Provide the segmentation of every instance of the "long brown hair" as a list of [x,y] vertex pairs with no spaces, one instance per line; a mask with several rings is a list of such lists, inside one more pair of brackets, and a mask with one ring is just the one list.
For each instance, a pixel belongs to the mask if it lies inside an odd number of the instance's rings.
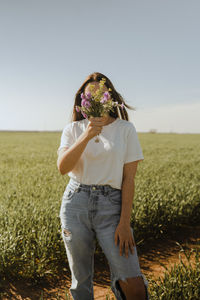
[[81,106],[81,101],[82,101],[81,97],[81,93],[84,93],[85,87],[91,82],[100,82],[101,79],[104,78],[106,79],[105,85],[107,89],[111,88],[112,91],[109,91],[110,94],[113,100],[118,102],[120,104],[124,103],[124,108],[119,107],[114,107],[114,112],[110,111],[109,110],[109,115],[112,117],[116,118],[121,116],[121,120],[122,119],[129,121],[129,117],[126,109],[125,108],[126,107],[129,109],[135,110],[135,108],[130,106],[131,105],[126,104],[122,96],[117,92],[109,78],[107,77],[103,74],[98,72],[94,72],[87,77],[77,92],[75,96],[75,100],[73,109],[72,113],[71,122],[76,121],[78,121],[84,119],[83,115],[75,109],[76,105]]

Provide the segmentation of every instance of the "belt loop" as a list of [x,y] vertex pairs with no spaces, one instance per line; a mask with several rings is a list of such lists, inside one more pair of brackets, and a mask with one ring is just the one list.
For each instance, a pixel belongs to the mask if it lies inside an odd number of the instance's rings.
[[105,196],[106,193],[106,187],[104,185],[102,191]]
[[81,188],[81,183],[77,182],[78,183],[77,188],[77,192],[79,192]]
[[108,186],[105,186],[104,189],[104,195],[107,196],[108,194]]

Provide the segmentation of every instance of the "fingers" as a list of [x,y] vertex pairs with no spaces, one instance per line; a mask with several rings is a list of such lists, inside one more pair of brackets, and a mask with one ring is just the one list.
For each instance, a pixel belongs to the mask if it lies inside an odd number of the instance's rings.
[[94,131],[95,129],[95,132],[99,134],[99,132],[100,134],[103,128],[102,126],[96,126],[95,124],[91,124],[91,127]]
[[[120,252],[120,256],[123,256],[123,251],[127,259],[129,254],[129,248],[132,254],[134,254],[134,245],[135,247],[134,241],[132,238],[131,240],[127,240],[123,241],[120,240],[119,248]],[[117,243],[114,244],[117,245]]]
[[129,242],[127,241],[125,241],[125,256],[128,258],[129,244]]
[[123,243],[120,239],[119,251],[120,249],[120,256],[124,255],[123,254],[124,242]]
[[88,118],[91,120],[96,121],[100,121],[105,119],[105,117],[92,117],[92,116]]
[[130,249],[132,254],[134,254],[134,249],[135,243],[133,237],[130,244]]
[[126,258],[128,258],[129,252],[133,255],[134,254],[135,246],[135,242],[133,234],[131,231],[131,229],[129,232],[125,231],[123,227],[118,226],[115,232],[114,238],[115,242],[116,247],[117,246],[119,242],[119,252],[120,256],[123,256],[123,251],[124,253]]
[[103,126],[106,120],[105,117],[90,117],[89,120],[90,120],[92,125],[97,126]]

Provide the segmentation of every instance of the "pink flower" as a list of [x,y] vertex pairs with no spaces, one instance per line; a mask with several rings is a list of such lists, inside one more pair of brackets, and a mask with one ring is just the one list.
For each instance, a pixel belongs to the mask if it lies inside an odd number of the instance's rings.
[[91,93],[89,92],[86,93],[86,98],[89,100],[91,97]]
[[107,92],[105,92],[103,96],[103,97],[100,102],[103,103],[107,102],[110,97],[109,93]]
[[110,96],[109,92],[105,92],[104,94],[104,98],[108,100],[110,97]]
[[76,106],[76,111],[79,112],[80,112],[80,110],[78,106]]
[[85,102],[85,107],[87,108],[91,106],[91,103],[88,101]]
[[83,112],[81,112],[84,118],[87,118],[87,114]]
[[81,106],[85,106],[85,104],[86,100],[84,99],[82,99],[81,104]]
[[81,106],[86,107],[87,108],[91,106],[91,103],[85,99],[84,98],[81,102]]
[[121,105],[122,110],[123,108],[124,110],[124,106],[125,107],[123,103]]
[[100,104],[101,102],[102,104],[108,101],[106,100],[108,99],[103,98],[100,100]]
[[86,101],[84,93],[81,93],[81,97],[84,101],[85,99]]

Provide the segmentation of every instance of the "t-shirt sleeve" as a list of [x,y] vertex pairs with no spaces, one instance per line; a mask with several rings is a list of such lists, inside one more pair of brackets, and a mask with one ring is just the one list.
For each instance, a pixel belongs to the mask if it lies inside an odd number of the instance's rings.
[[67,147],[70,147],[74,142],[74,138],[72,132],[72,128],[71,123],[70,123],[66,125],[62,132],[60,141],[60,145],[57,151],[57,154],[59,154],[60,149]]
[[142,150],[138,137],[135,127],[131,122],[131,125],[127,136],[126,147],[125,155],[124,159],[124,163],[126,163],[134,161],[140,161],[144,160],[144,158]]

